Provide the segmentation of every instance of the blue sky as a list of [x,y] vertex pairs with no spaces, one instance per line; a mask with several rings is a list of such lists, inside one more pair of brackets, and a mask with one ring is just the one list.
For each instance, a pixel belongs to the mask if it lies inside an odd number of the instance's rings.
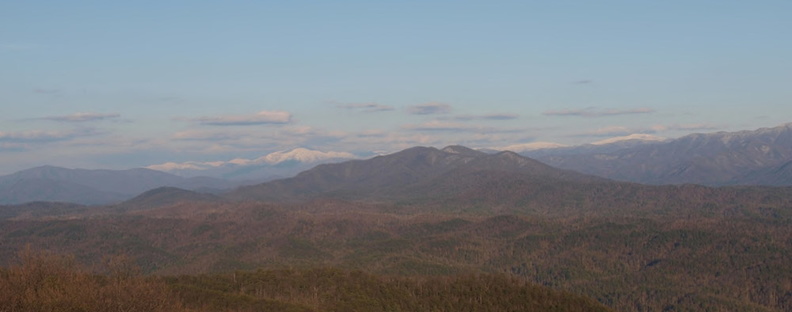
[[792,35],[792,1],[233,1],[30,1],[0,1],[0,175],[43,164],[71,167],[123,169],[173,161],[208,161],[250,158],[297,147],[358,153],[391,152],[417,145],[440,147],[456,143],[479,148],[541,142],[579,144],[632,134],[676,137],[695,132],[733,131],[775,126],[792,121]]

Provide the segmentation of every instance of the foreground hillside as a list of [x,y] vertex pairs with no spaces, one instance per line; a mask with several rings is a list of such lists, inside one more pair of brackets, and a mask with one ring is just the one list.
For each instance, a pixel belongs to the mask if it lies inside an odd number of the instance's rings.
[[264,270],[221,275],[197,275],[162,278],[146,277],[137,274],[134,266],[118,258],[109,259],[106,274],[92,274],[82,271],[71,258],[27,250],[20,253],[20,264],[7,269],[0,269],[0,311],[167,311],[171,312],[186,311],[365,311],[609,311],[605,307],[590,299],[529,284],[519,280],[496,275],[473,275],[449,278],[384,278],[361,272],[330,269],[298,270]]
[[479,273],[507,274],[538,284],[591,297],[619,311],[698,310],[760,311],[785,311],[792,308],[792,286],[789,281],[792,258],[792,212],[788,209],[735,210],[728,215],[690,213],[661,216],[561,217],[501,215],[488,217],[478,215],[402,213],[398,207],[333,201],[318,201],[292,206],[257,204],[207,205],[193,204],[176,205],[122,215],[66,220],[21,220],[0,222],[1,258],[5,266],[12,262],[14,252],[26,245],[75,254],[77,260],[97,268],[106,254],[127,254],[146,272],[158,275],[202,274],[262,269],[273,270],[335,267],[344,270],[358,270],[379,276],[462,276]]

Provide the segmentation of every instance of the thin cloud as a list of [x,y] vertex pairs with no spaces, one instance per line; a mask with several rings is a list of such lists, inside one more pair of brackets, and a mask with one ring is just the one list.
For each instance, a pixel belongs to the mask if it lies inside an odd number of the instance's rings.
[[85,112],[87,113],[77,113],[69,115],[45,117],[41,119],[56,121],[61,122],[86,122],[103,120],[119,118],[121,116],[116,113],[106,114]]
[[421,145],[434,145],[441,141],[436,138],[424,132],[411,132],[407,133],[399,131],[393,131],[381,132],[377,130],[373,130],[360,133],[343,138],[340,143],[348,145],[365,146],[376,153],[380,154],[393,152],[410,147]]
[[453,119],[460,121],[488,120],[511,120],[519,118],[519,115],[515,114],[509,114],[505,113],[503,114],[495,114],[473,115],[462,115],[454,117]]
[[590,117],[602,117],[624,115],[645,114],[654,113],[656,110],[649,108],[621,109],[602,109],[591,107],[590,108],[580,109],[573,109],[553,110],[544,112],[543,115],[548,116],[567,116]]
[[378,138],[387,136],[390,132],[381,130],[365,130],[356,134],[356,136],[360,137],[373,138]]
[[193,120],[198,122],[203,125],[222,126],[245,126],[254,125],[277,124],[287,124],[291,122],[292,116],[289,112],[281,111],[262,111],[252,115],[235,115],[211,117],[202,117],[194,119]]
[[699,123],[697,124],[685,124],[663,125],[656,125],[652,127],[653,130],[658,131],[697,131],[712,130],[716,130],[720,128],[720,127],[714,125],[708,124]]
[[406,125],[401,128],[406,130],[417,131],[453,131],[457,132],[472,131],[479,131],[484,129],[480,127],[464,124],[449,122],[435,120],[420,124],[416,124]]
[[445,114],[449,113],[453,110],[450,105],[443,103],[432,102],[430,103],[421,104],[408,107],[408,113],[414,115],[424,115]]
[[368,113],[377,112],[391,111],[395,109],[391,106],[375,103],[352,103],[348,104],[341,104],[337,105],[337,107],[350,110],[357,110]]
[[642,132],[636,130],[621,126],[608,126],[585,132],[577,136],[589,136],[602,137],[619,136],[623,136],[635,133]]
[[216,132],[211,132],[201,131],[189,130],[187,131],[183,131],[173,134],[171,138],[178,141],[220,141],[239,138],[239,135],[232,134],[228,133]]
[[42,143],[62,141],[66,141],[80,137],[96,135],[100,133],[99,131],[92,129],[78,129],[80,130],[57,131],[44,131],[40,130],[16,132],[0,132],[0,142],[19,143]]
[[650,141],[661,142],[667,140],[667,138],[649,134],[641,133],[635,133],[637,134],[632,134],[624,136],[613,137],[606,139],[590,143],[590,144],[595,145],[602,145],[609,144],[622,141],[639,140],[644,141]]

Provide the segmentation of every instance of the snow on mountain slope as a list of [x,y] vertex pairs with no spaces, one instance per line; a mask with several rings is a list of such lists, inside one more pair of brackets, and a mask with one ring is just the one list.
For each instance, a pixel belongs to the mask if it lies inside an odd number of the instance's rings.
[[274,152],[258,158],[252,159],[238,158],[227,161],[202,162],[192,161],[177,163],[171,162],[149,166],[145,168],[187,176],[203,175],[234,179],[259,179],[278,176],[282,177],[294,175],[317,164],[358,158],[354,155],[346,152],[326,152],[302,148],[296,148],[291,150]]
[[755,185],[791,185],[792,177],[785,166],[792,160],[792,122],[776,127],[747,131],[692,134],[676,139],[647,144],[642,144],[609,151],[605,150],[578,151],[577,153],[561,153],[561,150],[528,155],[553,166],[619,180],[652,184],[680,184],[691,183],[715,186],[748,184]]

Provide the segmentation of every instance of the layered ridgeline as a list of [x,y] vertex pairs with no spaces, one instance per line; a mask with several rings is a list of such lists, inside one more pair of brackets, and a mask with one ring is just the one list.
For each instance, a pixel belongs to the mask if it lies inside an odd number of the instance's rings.
[[[792,186],[792,123],[782,126],[751,131],[694,134],[673,140],[664,140],[648,135],[638,135],[574,147],[551,145],[511,146],[526,155],[553,166],[616,180],[650,184],[697,184],[713,186],[740,185]],[[16,204],[35,201],[53,201],[86,204],[104,204],[121,202],[153,188],[167,186],[215,193],[241,185],[253,184],[291,176],[320,164],[348,160],[358,156],[342,152],[324,152],[298,148],[293,150],[273,153],[254,159],[235,159],[227,161],[167,163],[150,166],[146,169],[116,170],[69,169],[47,166],[30,169],[0,177],[0,204]],[[523,164],[509,163],[508,158],[517,156],[510,153],[503,154],[493,151],[488,154],[461,147],[453,147],[458,153],[423,155],[420,147],[390,155],[344,165],[346,173],[332,172],[340,167],[322,166],[322,171],[313,171],[297,180],[280,181],[280,187],[270,183],[269,188],[294,189],[283,194],[266,195],[267,191],[248,192],[234,198],[295,199],[335,192],[334,196],[358,196],[365,189],[373,196],[395,195],[399,192],[415,197],[421,193],[420,180],[434,179],[438,182],[460,184],[467,176],[460,176],[460,168],[475,159],[468,169],[489,169],[521,173],[541,174],[546,169],[532,160],[522,160]],[[449,178],[462,178],[462,181],[441,181],[438,174],[447,173]],[[320,185],[338,180],[345,184],[337,186]],[[362,181],[351,181],[356,176]]]
[[116,203],[129,199],[151,189],[166,186],[195,190],[213,191],[217,192],[237,185],[220,179],[202,177],[186,178],[154,170],[142,168],[125,170],[105,170],[71,169],[49,166],[42,166],[0,177],[0,204],[16,204],[39,201],[64,202],[92,205]]
[[652,184],[699,184],[715,186],[728,185],[765,185],[792,186],[792,123],[772,128],[764,128],[753,131],[725,132],[702,134],[693,134],[672,140],[635,142],[635,140],[597,146],[591,145],[584,146],[535,150],[522,153],[554,166],[618,180]]
[[74,253],[76,258],[90,264],[100,263],[104,255],[122,253],[131,256],[145,272],[160,274],[188,274],[268,269],[332,267],[382,276],[455,276],[485,272],[511,275],[538,284],[589,296],[615,309],[625,311],[691,310],[786,311],[792,308],[792,270],[792,192],[790,188],[758,187],[652,186],[614,181],[555,168],[510,152],[488,154],[457,146],[440,149],[420,147],[370,159],[321,165],[292,178],[241,188],[218,197],[171,188],[152,190],[122,204],[106,207],[60,206],[49,209],[42,203],[30,206],[37,214],[15,206],[0,208],[8,212],[0,223],[0,263],[11,263],[15,251],[26,245]]
[[144,192],[161,187],[173,187],[202,192],[220,193],[241,185],[258,183],[295,175],[318,164],[356,158],[353,154],[338,152],[322,152],[300,148],[288,151],[276,152],[254,159],[237,158],[229,161],[201,162],[192,161],[179,163],[171,162],[140,168],[125,170],[70,169],[51,166],[36,167],[0,177],[0,204],[17,204],[40,201],[59,202],[69,202],[88,205],[111,204],[127,200]]
[[492,155],[460,146],[450,146],[441,150],[429,147],[416,147],[392,154],[364,160],[356,160],[333,164],[325,164],[303,172],[294,177],[253,186],[242,187],[228,195],[230,198],[250,200],[291,201],[318,198],[368,199],[386,201],[406,201],[420,199],[445,199],[457,197],[464,193],[476,190],[508,177],[517,177],[538,182],[542,181],[562,181],[576,183],[582,183],[605,180],[599,178],[553,168],[531,159],[520,156],[512,152],[503,152]]
[[532,159],[510,152],[489,154],[458,146],[450,146],[441,150],[429,147],[416,147],[392,154],[369,159],[317,166],[294,177],[252,186],[242,187],[226,196],[239,200],[255,200],[271,202],[294,202],[323,198],[398,204],[404,210],[453,212],[541,214],[558,216],[605,215],[637,215],[693,212],[715,214],[734,214],[746,207],[756,208],[779,209],[792,205],[791,189],[770,187],[740,187],[716,188],[693,185],[676,185],[654,186],[614,181],[551,167]]

